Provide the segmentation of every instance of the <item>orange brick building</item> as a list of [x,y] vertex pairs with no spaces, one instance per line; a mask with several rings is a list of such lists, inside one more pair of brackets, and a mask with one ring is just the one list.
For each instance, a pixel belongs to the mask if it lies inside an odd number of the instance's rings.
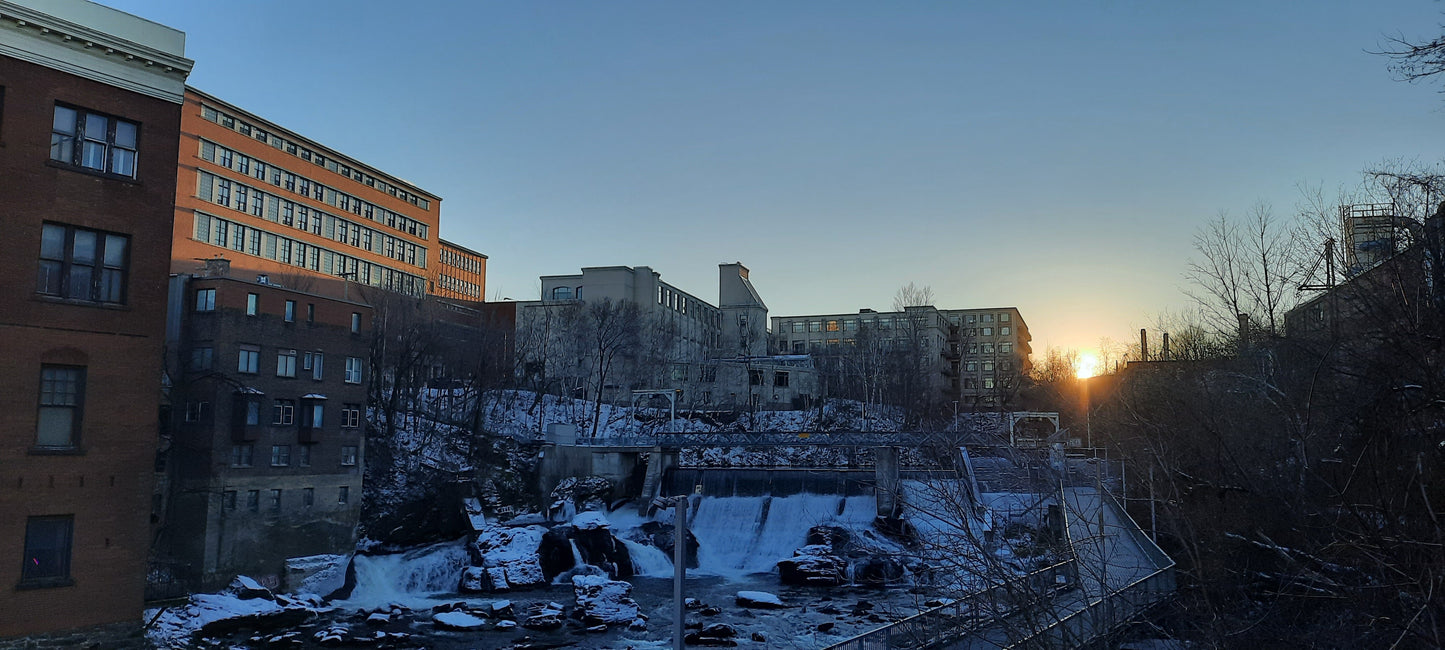
[[177,147],[184,82],[191,68],[182,32],[95,4],[0,0],[0,206],[0,223],[10,254],[0,257],[0,395],[0,637],[49,637],[13,642],[0,638],[0,646],[83,647],[138,633],[142,611],[157,430]]
[[485,300],[485,280],[487,256],[483,254],[445,240],[440,240],[439,264],[434,267],[434,277],[432,293],[441,297],[481,302]]
[[182,114],[171,271],[179,273],[194,273],[206,258],[228,258],[233,276],[265,275],[273,283],[324,295],[349,295],[348,282],[420,296],[433,291],[442,250],[438,237],[441,198],[205,93],[187,87]]

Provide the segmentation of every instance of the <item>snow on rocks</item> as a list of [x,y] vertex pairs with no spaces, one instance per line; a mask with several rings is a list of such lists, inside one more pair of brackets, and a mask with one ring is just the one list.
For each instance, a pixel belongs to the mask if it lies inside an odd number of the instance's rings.
[[486,580],[480,580],[481,576],[474,576],[481,585],[493,591],[530,587],[543,584],[545,579],[538,552],[545,529],[540,526],[530,526],[515,528],[489,526],[478,535],[475,545],[484,567]]
[[629,582],[610,580],[603,576],[579,575],[572,578],[576,603],[584,623],[588,625],[605,624],[630,624],[639,618],[639,605],[631,598],[632,586]]
[[482,628],[486,623],[485,619],[460,611],[447,611],[434,614],[432,620],[437,627],[445,629],[458,630],[469,630]]
[[[156,619],[147,632],[147,637],[154,648],[182,648],[190,646],[192,636],[215,636],[246,628],[262,631],[272,631],[302,623],[315,617],[317,610],[298,604],[282,604],[275,600],[257,595],[261,592],[271,593],[253,579],[235,581],[241,589],[240,593],[201,594],[192,595],[185,607],[167,609],[161,612],[148,611],[146,617]],[[241,597],[241,592],[251,597]]]
[[738,606],[750,608],[767,609],[781,609],[787,607],[778,596],[767,592],[757,591],[738,591],[735,596],[735,601]]
[[576,515],[572,520],[572,525],[579,530],[588,530],[605,529],[610,528],[610,523],[602,512],[595,511],[587,511]]
[[350,555],[323,554],[287,559],[285,563],[285,578],[289,591],[298,594],[316,594],[322,596],[327,596],[344,587],[347,567]]
[[807,545],[795,551],[794,556],[777,562],[781,582],[788,585],[809,586],[836,586],[846,582],[848,564],[846,560],[833,554],[833,550],[829,545]]

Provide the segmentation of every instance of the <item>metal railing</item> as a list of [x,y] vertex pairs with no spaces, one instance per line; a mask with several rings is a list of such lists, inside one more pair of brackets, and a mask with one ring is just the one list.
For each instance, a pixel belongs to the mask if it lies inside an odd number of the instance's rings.
[[885,626],[829,646],[824,650],[873,650],[929,648],[954,640],[977,628],[984,626],[1023,608],[1030,607],[1051,597],[1057,591],[1075,584],[1076,569],[1073,558],[969,594],[953,602],[920,612]]
[[664,433],[628,436],[579,437],[575,443],[579,446],[619,447],[660,446],[666,448],[717,446],[722,447],[776,446],[850,446],[865,447],[898,446],[913,447],[935,445],[956,446],[965,436],[954,432],[915,432],[835,431],[831,432],[706,432]]

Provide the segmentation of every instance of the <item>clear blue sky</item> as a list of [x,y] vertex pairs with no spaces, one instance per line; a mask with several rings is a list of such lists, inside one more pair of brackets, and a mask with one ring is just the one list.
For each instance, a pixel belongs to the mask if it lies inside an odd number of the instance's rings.
[[1223,209],[1242,212],[1261,198],[1290,213],[1300,184],[1354,185],[1361,170],[1386,158],[1445,158],[1445,99],[1435,88],[1391,81],[1384,58],[1367,54],[1388,34],[1437,35],[1445,4],[1424,0],[1289,3],[1281,2],[900,2],[386,2],[311,0],[227,2],[108,0],[107,4],[187,31],[191,84],[443,196],[441,235],[490,255],[488,297],[537,298],[537,277],[599,265],[651,265],[677,286],[715,301],[717,262],[743,261],[774,316],[888,307],[896,288],[911,281],[932,286],[942,308],[1017,305],[1034,332],[1034,346],[1092,347],[1102,335],[1126,340],[1158,312],[1183,305],[1181,272],[1195,225]]

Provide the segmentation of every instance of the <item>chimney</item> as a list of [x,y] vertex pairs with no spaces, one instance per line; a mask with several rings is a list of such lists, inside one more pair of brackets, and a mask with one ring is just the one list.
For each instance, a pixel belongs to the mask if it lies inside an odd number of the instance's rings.
[[1141,328],[1140,333],[1140,361],[1149,361],[1147,328]]
[[1170,357],[1170,341],[1168,332],[1164,332],[1162,335],[1162,356],[1163,360],[1168,360]]

